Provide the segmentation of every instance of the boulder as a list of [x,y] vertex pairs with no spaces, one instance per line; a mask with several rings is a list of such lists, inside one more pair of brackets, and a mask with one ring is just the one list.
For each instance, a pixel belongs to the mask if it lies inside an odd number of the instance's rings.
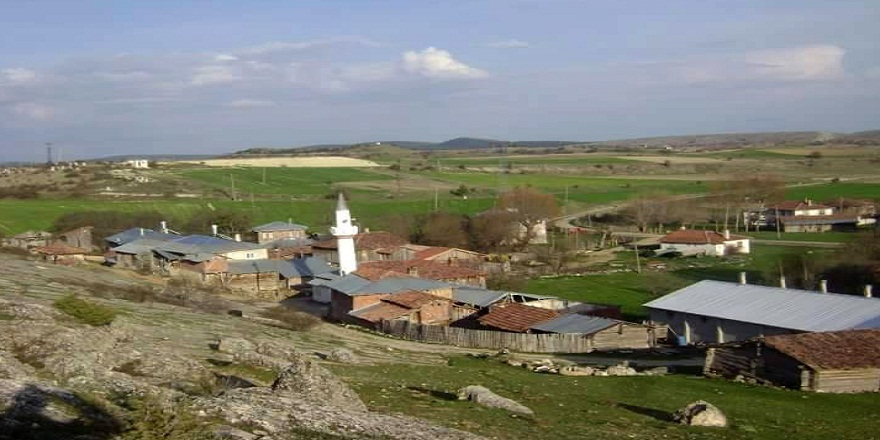
[[352,351],[344,348],[335,348],[327,354],[326,358],[331,361],[340,363],[351,364],[357,363],[357,358]]
[[560,375],[569,376],[591,376],[596,372],[592,367],[584,366],[586,367],[570,366],[560,368],[559,373]]
[[710,403],[702,400],[698,400],[673,413],[673,420],[685,425],[696,426],[719,427],[728,427],[728,420],[722,411]]
[[478,404],[486,407],[503,409],[515,413],[527,415],[533,415],[534,413],[531,409],[511,399],[500,396],[485,387],[477,385],[473,385],[462,388],[458,393],[458,400],[470,400]]
[[664,366],[657,366],[659,367],[654,367],[643,371],[642,374],[650,376],[665,375],[669,373],[669,371],[668,367]]
[[607,376],[633,376],[638,375],[637,371],[633,368],[628,365],[628,362],[625,361],[620,364],[611,366],[606,369]]
[[299,354],[292,363],[285,368],[277,377],[271,387],[274,393],[286,394],[294,394],[304,400],[327,406],[335,406],[349,411],[366,412],[367,407],[356,393],[328,370],[321,366],[318,362],[303,355]]

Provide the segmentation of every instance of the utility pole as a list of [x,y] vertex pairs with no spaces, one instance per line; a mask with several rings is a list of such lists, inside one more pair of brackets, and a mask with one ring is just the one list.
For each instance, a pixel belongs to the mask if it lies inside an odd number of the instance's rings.
[[235,199],[236,201],[235,183],[233,174],[230,174],[231,186],[231,194],[233,202]]
[[52,147],[52,143],[48,141],[45,145],[47,149],[47,165],[52,165],[54,161]]
[[641,273],[640,259],[637,242],[634,242],[634,247],[636,260],[637,268],[637,273]]
[[778,205],[775,209],[775,219],[776,225],[777,239],[781,239],[780,223]]
[[563,210],[563,214],[567,216],[567,209],[569,193],[569,187],[567,184],[565,187],[564,199]]
[[439,198],[438,191],[438,190],[435,186],[434,193],[434,211],[437,211],[439,207],[439,203],[438,196]]

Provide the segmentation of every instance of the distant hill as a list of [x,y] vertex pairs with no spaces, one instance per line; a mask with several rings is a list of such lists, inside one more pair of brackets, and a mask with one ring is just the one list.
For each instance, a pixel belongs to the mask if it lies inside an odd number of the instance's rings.
[[[441,142],[407,141],[379,141],[378,144],[413,150],[484,150],[501,147],[512,148],[557,148],[574,145],[598,148],[661,148],[667,146],[678,148],[696,148],[709,149],[732,148],[751,146],[771,146],[795,144],[850,143],[870,145],[880,145],[880,129],[847,134],[813,131],[790,132],[729,133],[633,138],[598,141],[562,141],[558,140],[530,141],[515,141],[468,137],[460,137]],[[349,148],[377,145],[377,142],[363,142],[354,144],[326,144],[287,148],[253,148],[232,153],[232,155],[258,155],[303,154],[321,152],[332,152]]]
[[189,161],[210,159],[220,157],[216,154],[151,154],[141,155],[130,154],[126,155],[116,155],[93,159],[89,159],[89,161],[108,162],[118,162],[137,159],[144,159],[152,161]]

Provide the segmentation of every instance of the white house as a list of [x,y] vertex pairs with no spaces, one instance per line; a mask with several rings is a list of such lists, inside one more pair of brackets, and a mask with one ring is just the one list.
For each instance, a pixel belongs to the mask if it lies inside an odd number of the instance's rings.
[[128,160],[124,162],[126,164],[136,169],[145,169],[149,168],[149,161],[145,159],[135,159],[133,160]]
[[659,253],[675,251],[687,255],[696,255],[700,254],[712,256],[723,256],[733,254],[750,254],[750,237],[731,235],[729,231],[722,233],[711,231],[680,229],[663,236],[659,241],[661,246]]

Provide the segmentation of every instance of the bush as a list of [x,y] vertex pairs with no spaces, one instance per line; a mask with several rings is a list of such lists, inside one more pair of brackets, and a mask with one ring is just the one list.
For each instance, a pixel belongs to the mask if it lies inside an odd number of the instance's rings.
[[75,295],[71,294],[58,299],[53,303],[54,307],[83,323],[94,326],[100,326],[109,325],[116,317],[117,311],[109,307],[94,303],[78,298]]
[[260,314],[266,318],[273,319],[282,323],[284,328],[296,331],[304,331],[309,330],[319,324],[321,320],[315,316],[302,312],[294,310],[285,306],[278,306],[264,311]]

